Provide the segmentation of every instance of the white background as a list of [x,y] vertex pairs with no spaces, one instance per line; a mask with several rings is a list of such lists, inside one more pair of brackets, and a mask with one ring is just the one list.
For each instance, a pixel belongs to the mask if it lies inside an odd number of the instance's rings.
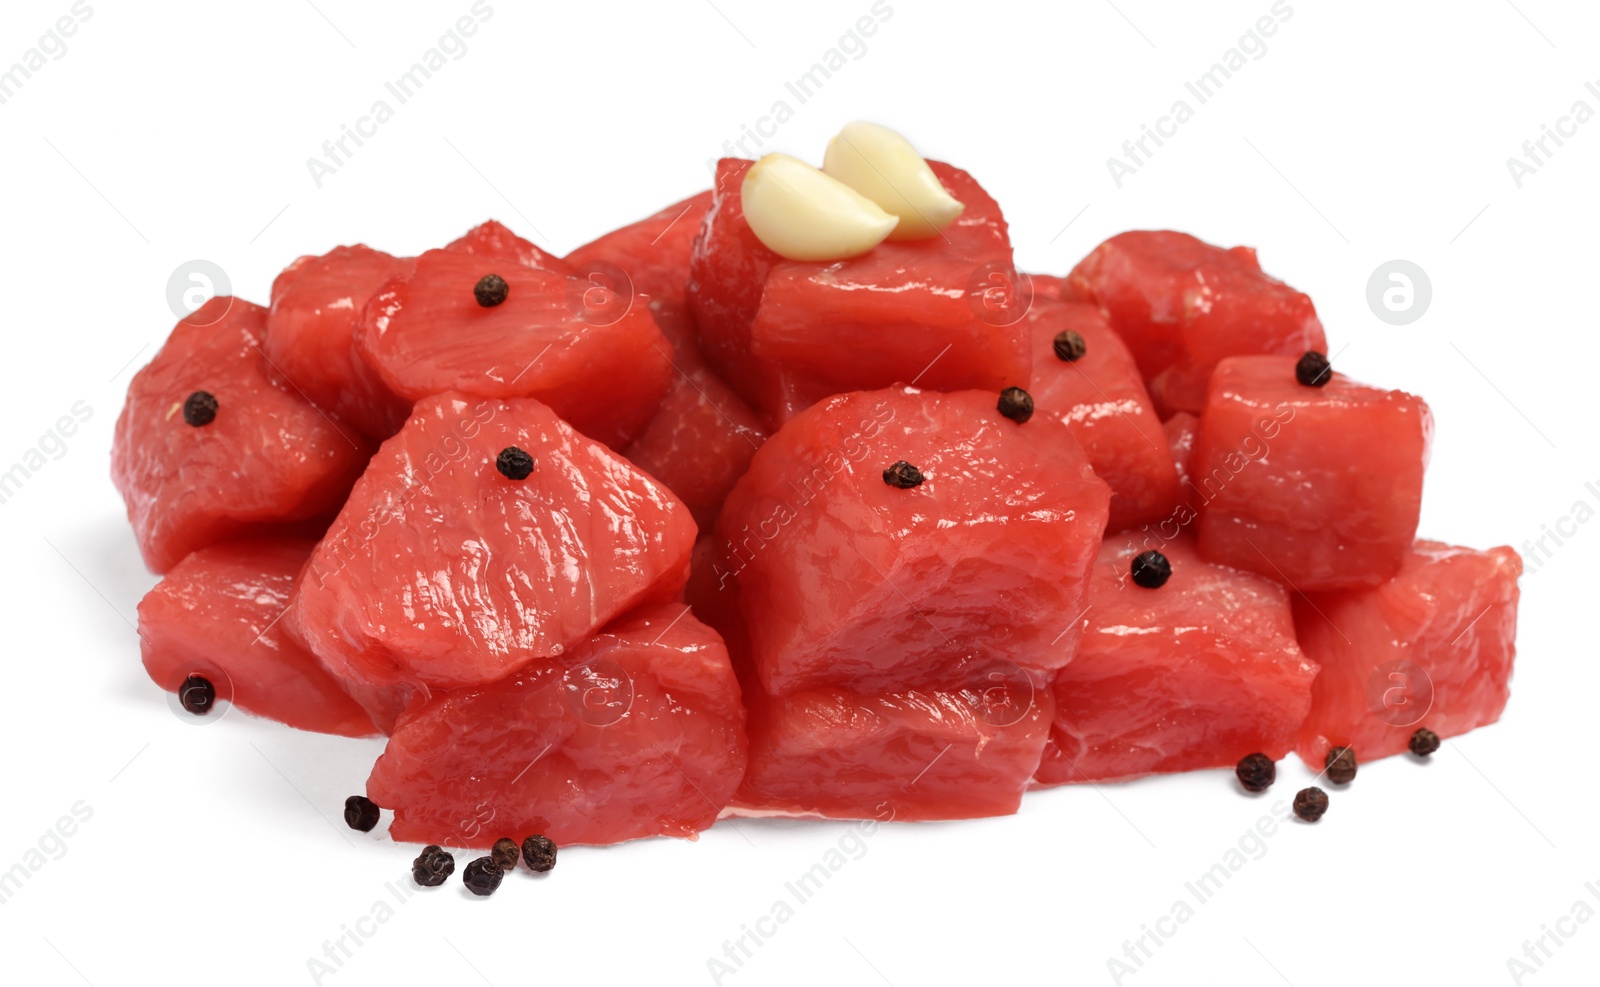
[[[0,979],[14,984],[311,984],[307,961],[402,886],[414,851],[336,821],[381,745],[297,733],[235,713],[202,730],[178,719],[141,670],[132,618],[146,575],[107,474],[110,436],[128,379],[169,331],[168,276],[196,257],[221,265],[239,295],[264,303],[274,273],[295,256],[358,240],[401,254],[439,245],[491,215],[558,253],[708,185],[706,161],[784,98],[795,113],[768,145],[819,161],[827,136],[858,116],[900,127],[927,153],[970,169],[1003,204],[1022,266],[1059,275],[1103,237],[1127,228],[1178,227],[1215,242],[1258,244],[1266,268],[1314,295],[1343,371],[1425,395],[1439,420],[1421,533],[1466,545],[1523,544],[1600,494],[1594,439],[1597,119],[1517,188],[1505,160],[1564,114],[1600,74],[1600,11],[1576,0],[1292,1],[1293,18],[1119,190],[1105,162],[1159,116],[1271,6],[1270,0],[938,5],[899,0],[864,50],[802,106],[783,90],[869,11],[869,0],[524,4],[494,0],[491,20],[319,190],[304,163],[469,10],[471,0],[93,3],[93,17],[0,110],[0,469],[21,458],[77,400],[94,416],[0,511],[7,639],[0,871],[19,861],[80,800],[94,814],[0,911]],[[1599,673],[1593,631],[1600,525],[1587,525],[1525,582],[1514,696],[1502,723],[1450,743],[1425,767],[1400,757],[1365,767],[1319,826],[1286,826],[1126,984],[1512,984],[1507,962],[1600,885],[1590,744]],[[1248,800],[1224,771],[1032,794],[1015,819],[886,827],[725,984],[1113,983],[1106,964],[1310,773],[1291,758],[1269,800]],[[848,824],[745,821],[700,838],[568,851],[548,881],[513,875],[493,899],[470,900],[457,884],[406,900],[325,983],[714,983],[706,964],[847,833]],[[1419,263],[1432,278],[1432,307],[1411,326],[1386,326],[1366,306],[1367,276],[1393,257]],[[69,0],[8,0],[0,10],[0,67],[19,56],[69,10]],[[1581,924],[1527,984],[1593,983],[1600,966],[1600,918]]]

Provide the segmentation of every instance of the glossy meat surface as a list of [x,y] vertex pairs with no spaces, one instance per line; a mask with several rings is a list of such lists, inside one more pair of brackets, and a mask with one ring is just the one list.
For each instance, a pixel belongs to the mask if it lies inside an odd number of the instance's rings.
[[1178,411],[1199,412],[1205,403],[1209,376],[1220,360],[1233,355],[1274,354],[1297,357],[1309,349],[1327,353],[1327,341],[1310,297],[1262,272],[1254,248],[1218,248],[1187,234],[1170,231],[1129,231],[1110,238],[1085,257],[1069,275],[1062,297],[1098,304],[1134,354],[1162,417]]
[[1009,298],[989,298],[986,293],[1004,294],[1016,284],[1007,226],[998,205],[968,173],[939,162],[929,162],[937,178],[966,207],[960,217],[937,237],[912,241],[888,241],[858,258],[830,263],[781,260],[771,269],[751,331],[752,350],[761,358],[817,377],[835,392],[911,383],[931,390],[1025,386],[1030,374],[1026,335],[1014,313],[987,308],[1009,304]]
[[475,227],[442,249],[474,256],[484,260],[497,260],[513,262],[524,267],[535,268],[559,274],[571,274],[571,267],[566,261],[547,252],[512,231],[499,221],[489,220]]
[[1303,647],[1323,667],[1313,688],[1313,705],[1296,742],[1296,750],[1313,770],[1321,771],[1329,746],[1353,746],[1358,760],[1370,760],[1406,751],[1411,734],[1421,726],[1445,739],[1497,721],[1507,701],[1514,658],[1521,558],[1506,546],[1482,551],[1418,540],[1395,578],[1373,589],[1311,594],[1295,600],[1295,621]]
[[[267,310],[239,299],[219,296],[179,322],[156,357],[133,377],[113,438],[111,476],[124,500],[147,567],[165,573],[191,551],[230,537],[284,530],[300,522],[314,522],[336,511],[371,453],[371,443],[348,425],[342,427],[272,376],[262,354]],[[219,403],[214,420],[200,428],[187,424],[181,409],[191,394],[204,390]]]
[[264,348],[270,367],[296,391],[328,413],[380,441],[397,431],[410,405],[392,393],[355,347],[355,333],[367,301],[386,281],[405,270],[409,261],[360,245],[336,248],[325,255],[299,257],[274,280]]
[[1294,357],[1233,357],[1218,365],[1193,452],[1193,495],[1201,502],[1198,530],[1200,551],[1208,560],[1261,573],[1303,592],[1375,585],[1395,574],[1415,538],[1433,426],[1429,407],[1415,395],[1366,386],[1335,372],[1325,387],[1307,387],[1296,382]]
[[1012,295],[1016,282],[1006,224],[997,205],[968,174],[939,162],[929,162],[937,177],[967,206],[961,217],[938,238],[887,242],[861,257],[831,263],[786,261],[759,242],[743,216],[740,188],[751,162],[725,158],[719,165],[713,201],[693,250],[688,297],[708,360],[723,378],[776,426],[823,397],[842,392],[908,383],[939,390],[1025,386],[1030,372],[1026,336]]
[[[1288,590],[1266,577],[1206,563],[1187,536],[1165,542],[1129,534],[1108,538],[1092,569],[1088,612],[1077,656],[1054,680],[1055,726],[1040,769],[1041,784],[1115,779],[1231,765],[1257,750],[1277,760],[1286,754],[1310,704],[1316,667],[1297,646]],[[1133,557],[1152,547],[1164,553],[1173,568],[1167,584],[1155,589],[1141,587],[1128,578]]]
[[564,260],[573,270],[606,273],[605,265],[613,265],[625,274],[632,292],[677,305],[685,304],[691,249],[712,199],[712,192],[707,190],[666,207],[644,219],[606,234],[572,251]]
[[[294,618],[305,641],[338,675],[371,685],[415,684],[431,689],[479,684],[501,677],[532,659],[559,655],[637,604],[674,598],[685,581],[696,528],[686,509],[672,494],[601,445],[576,433],[545,406],[529,398],[501,401],[448,394],[420,401],[403,430],[384,444],[311,559],[296,596]],[[530,453],[536,466],[525,480],[510,480],[495,467],[498,454],[511,445]]]
[[747,469],[755,453],[768,437],[758,416],[705,363],[697,350],[694,327],[685,307],[667,302],[651,302],[651,310],[664,334],[672,341],[673,380],[655,415],[622,454],[634,464],[662,482],[689,507],[701,531],[710,531],[730,490]]
[[[410,402],[449,390],[489,398],[535,397],[548,404],[582,432],[619,449],[651,418],[672,376],[668,346],[642,298],[622,298],[558,273],[451,250],[434,250],[417,258],[410,272],[388,281],[368,303],[358,335],[362,354],[394,392]],[[504,303],[483,308],[474,297],[474,285],[491,272],[500,275],[510,287]]]
[[716,634],[675,603],[645,609],[625,617],[559,658],[538,659],[497,683],[443,693],[402,719],[367,783],[369,798],[396,811],[390,831],[396,841],[488,848],[497,838],[544,834],[560,845],[609,843],[655,835],[691,838],[711,825],[738,785],[746,764],[745,715],[725,648]]
[[905,690],[869,696],[834,688],[804,692],[784,699],[755,698],[750,705],[750,767],[734,801],[734,811],[753,814],[807,815],[901,821],[970,818],[1014,813],[1039,762],[1051,719],[1050,693],[1029,688],[1025,678],[1000,683],[998,690]]
[[[1082,446],[1097,474],[1112,490],[1108,532],[1163,519],[1171,514],[1177,499],[1177,477],[1161,425],[1131,354],[1097,309],[1080,303],[1064,303],[1036,293],[1025,320],[1029,330],[1034,375],[1029,390],[1034,402],[1036,421],[1048,420],[1070,432]],[[1082,358],[1064,362],[1055,352],[1054,341],[1061,332],[1076,332],[1086,343]]]
[[[1000,415],[992,391],[941,393],[900,388],[835,396],[809,409],[767,440],[730,496],[717,525],[710,592],[734,588],[749,647],[748,659],[764,689],[776,697],[831,684],[867,694],[960,682],[973,662],[992,659],[1041,673],[1069,660],[1075,644],[1073,630],[1086,594],[1085,577],[1104,530],[1109,493],[1074,440],[1038,444],[1027,432],[1052,425],[1037,419],[1021,425]],[[905,490],[884,483],[883,470],[903,459],[926,477],[920,485]]]
[[308,539],[276,538],[227,542],[200,549],[175,566],[139,603],[138,620],[143,663],[152,680],[166,691],[177,693],[191,674],[211,681],[218,697],[245,711],[301,729],[347,736],[366,736],[377,732],[371,719],[311,653],[287,634],[283,617],[300,570],[315,544]]

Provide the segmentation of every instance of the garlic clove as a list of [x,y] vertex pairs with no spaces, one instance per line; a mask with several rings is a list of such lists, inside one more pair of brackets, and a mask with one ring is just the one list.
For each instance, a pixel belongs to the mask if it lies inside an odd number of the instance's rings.
[[858,256],[878,246],[895,228],[898,220],[866,197],[805,162],[786,154],[772,153],[762,158],[746,172],[741,193],[744,217],[761,242],[785,258],[800,261],[833,261]]
[[824,161],[823,171],[871,200],[886,211],[899,217],[900,222],[888,238],[894,240],[915,240],[937,236],[963,212],[965,206],[947,191],[924,159],[904,137],[889,128],[857,120],[845,126],[829,143]]

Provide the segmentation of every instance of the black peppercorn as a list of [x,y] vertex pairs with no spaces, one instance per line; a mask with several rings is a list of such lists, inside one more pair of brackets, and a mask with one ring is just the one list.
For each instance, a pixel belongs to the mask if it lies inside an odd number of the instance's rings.
[[202,675],[190,675],[178,688],[178,701],[185,711],[198,716],[205,716],[217,702],[217,687],[211,684],[211,680]]
[[1315,351],[1307,351],[1298,359],[1295,370],[1297,381],[1304,386],[1319,387],[1325,386],[1331,379],[1331,365],[1325,354]]
[[509,287],[506,281],[499,275],[491,273],[483,276],[476,284],[474,288],[474,296],[479,305],[486,308],[498,306],[504,302],[508,295]]
[[1086,341],[1080,333],[1070,330],[1065,330],[1055,336],[1053,342],[1053,350],[1058,359],[1065,362],[1074,362],[1082,358],[1086,353]]
[[364,832],[370,832],[379,821],[379,807],[365,796],[354,795],[347,798],[345,802],[344,817],[349,828]]
[[1134,557],[1130,567],[1131,577],[1136,584],[1146,589],[1158,589],[1168,581],[1172,573],[1170,561],[1160,551],[1148,550]]
[[1236,774],[1242,786],[1249,792],[1261,792],[1269,788],[1275,780],[1275,764],[1272,759],[1263,753],[1257,752],[1248,755],[1240,760],[1236,767]]
[[188,396],[182,404],[182,415],[185,423],[193,427],[202,427],[208,425],[214,421],[219,407],[217,399],[208,391],[198,390]]
[[1419,757],[1428,757],[1439,749],[1441,742],[1437,734],[1427,728],[1419,728],[1413,734],[1409,742],[1409,748],[1411,753]]
[[436,845],[427,845],[414,861],[412,871],[415,883],[424,887],[434,887],[442,885],[455,870],[454,857],[447,851]]
[[887,485],[903,489],[913,488],[921,484],[925,478],[921,471],[904,460],[896,462],[883,471],[883,480]]
[[463,881],[469,891],[478,896],[487,896],[493,894],[498,888],[503,880],[504,872],[491,856],[485,856],[473,860],[466,865],[463,874]]
[[1357,776],[1357,763],[1355,753],[1352,748],[1345,746],[1337,746],[1328,750],[1325,761],[1325,774],[1331,782],[1341,785],[1348,784]]
[[1033,400],[1028,392],[1018,387],[1008,387],[1001,392],[998,404],[998,409],[1003,416],[1019,423],[1024,423],[1030,419],[1034,410]]
[[550,871],[556,865],[557,847],[553,841],[542,835],[532,835],[524,839],[521,849],[523,860],[531,870],[541,873]]
[[509,446],[502,450],[496,458],[496,466],[499,472],[509,479],[519,481],[527,478],[534,470],[534,461],[530,454],[516,446]]
[[500,838],[494,844],[490,855],[494,862],[504,871],[514,870],[520,855],[519,847],[516,842],[509,838]]
[[1297,793],[1293,802],[1293,811],[1298,818],[1308,822],[1317,822],[1327,810],[1329,802],[1327,794],[1318,787],[1309,787]]

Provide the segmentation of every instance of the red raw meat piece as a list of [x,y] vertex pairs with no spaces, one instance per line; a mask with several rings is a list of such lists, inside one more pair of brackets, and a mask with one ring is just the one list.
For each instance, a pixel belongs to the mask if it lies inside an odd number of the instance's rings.
[[574,271],[604,272],[604,265],[613,265],[626,273],[633,292],[678,305],[685,304],[691,251],[705,215],[711,204],[713,192],[706,190],[667,207],[647,218],[613,231],[571,252],[564,260]]
[[694,328],[687,311],[678,304],[650,302],[656,321],[673,345],[674,380],[654,417],[622,455],[670,488],[690,509],[700,530],[710,531],[727,496],[767,436],[757,415],[705,365],[696,348]]
[[488,259],[498,259],[563,275],[572,273],[572,268],[565,260],[548,253],[513,232],[498,221],[490,220],[472,229],[442,249]]
[[396,812],[389,831],[396,841],[488,848],[498,837],[541,833],[559,844],[608,844],[657,834],[691,838],[711,825],[740,782],[746,763],[745,717],[736,680],[720,637],[676,603],[632,613],[557,659],[537,659],[497,683],[440,694],[401,721],[368,780],[368,797]]
[[295,573],[285,617],[275,626],[283,639],[313,657],[325,674],[331,677],[343,691],[361,707],[379,732],[386,736],[392,732],[400,715],[412,706],[420,704],[427,697],[427,690],[409,682],[395,682],[384,684],[374,684],[353,679],[332,668],[316,656],[300,631],[299,622],[295,615],[299,582],[298,577],[304,566]]
[[573,252],[566,260],[584,275],[600,283],[615,283],[628,292],[650,296],[649,309],[671,345],[671,360],[676,373],[655,415],[623,453],[631,461],[665,484],[690,507],[701,530],[710,530],[726,496],[767,434],[759,417],[705,364],[699,352],[696,328],[684,302],[692,246],[712,197],[709,190],[673,205],[644,220],[608,234]]
[[176,694],[191,674],[202,675],[213,684],[217,699],[296,728],[346,736],[363,736],[375,733],[373,722],[313,655],[284,633],[283,615],[300,570],[315,544],[309,539],[283,538],[231,541],[202,548],[182,560],[144,597],[137,610],[143,664],[155,684]]
[[878,695],[862,695],[839,689],[822,689],[775,700],[759,695],[750,699],[750,765],[732,806],[735,813],[750,815],[808,815],[902,821],[970,818],[1015,813],[1038,763],[1050,728],[1051,704],[1048,689],[1031,690],[1025,677],[1001,683],[998,701],[976,689],[952,691],[910,690]]
[[[157,356],[134,377],[114,433],[111,476],[123,498],[145,562],[153,572],[165,573],[192,551],[227,538],[294,529],[316,530],[339,506],[371,454],[371,444],[352,428],[340,429],[328,416],[273,379],[262,354],[267,310],[240,299],[213,298],[179,323]],[[219,405],[214,421],[199,427],[187,425],[181,408],[192,393],[203,390],[213,394]]]
[[751,350],[751,327],[759,308],[768,273],[782,258],[759,241],[743,216],[740,188],[752,161],[728,158],[718,161],[712,203],[704,217],[692,249],[686,297],[699,334],[700,348],[708,363],[734,391],[766,417],[769,428],[788,419],[827,393],[821,382],[757,357]]
[[935,173],[967,209],[940,237],[917,241],[887,241],[861,257],[830,263],[786,261],[758,242],[743,217],[739,190],[751,162],[725,158],[719,164],[714,198],[692,256],[688,297],[708,360],[739,394],[777,423],[826,395],[908,382],[939,390],[1025,386],[1030,369],[1021,306],[1012,296],[1017,286],[1006,225],[997,205],[967,173],[938,162],[929,162]]
[[[490,398],[536,397],[551,406],[577,429],[619,449],[652,417],[671,379],[670,349],[642,298],[626,299],[565,275],[531,267],[489,263],[481,256],[450,250],[434,250],[416,259],[412,273],[392,279],[369,301],[358,336],[362,353],[396,394],[409,401],[450,391]],[[475,300],[474,285],[489,272],[501,275],[509,285],[508,298],[497,306],[483,307]]]
[[[968,173],[939,162],[929,163],[942,183],[966,207],[961,216],[938,237],[912,241],[888,241],[860,257],[833,263],[778,261],[770,271],[750,335],[756,356],[812,373],[837,390],[868,389],[917,379],[921,387],[942,390],[1023,386],[1029,376],[1028,339],[1016,320],[1021,313],[992,313],[987,321],[980,300],[972,297],[997,285],[1010,290],[1017,282],[1006,225],[998,205]],[[991,268],[1000,280],[986,282],[979,273]]]
[[1198,416],[1185,412],[1180,412],[1163,422],[1163,428],[1178,476],[1180,491],[1186,498],[1193,485],[1191,470],[1193,452],[1199,429],[1200,421]]
[[[1309,706],[1316,666],[1298,647],[1287,589],[1266,577],[1204,562],[1187,535],[1174,540],[1142,539],[1132,533],[1107,539],[1094,565],[1085,627],[1077,655],[1054,679],[1055,723],[1038,775],[1042,784],[1131,778],[1149,774],[1229,766],[1258,750],[1277,760],[1286,754]],[[1152,547],[1162,552],[1173,566],[1170,580],[1157,590],[1141,587],[1128,578],[1133,557]]]
[[301,256],[274,280],[264,350],[272,368],[309,401],[379,441],[397,431],[410,406],[391,392],[355,348],[354,337],[365,303],[384,283],[407,268],[409,261],[360,245],[336,248],[323,256]]
[[1375,585],[1393,576],[1411,547],[1418,523],[1423,481],[1432,435],[1432,417],[1426,404],[1418,396],[1361,385],[1336,372],[1324,387],[1301,386],[1295,378],[1295,359],[1288,356],[1231,357],[1217,366],[1193,455],[1193,496],[1201,501],[1198,531],[1200,551],[1208,560],[1266,574],[1301,592]]
[[1217,248],[1187,234],[1170,231],[1131,231],[1114,236],[1096,248],[1070,272],[1063,298],[1098,303],[1136,357],[1160,414],[1165,417],[1177,411],[1199,412],[1205,403],[1208,378],[1221,358],[1247,354],[1273,354],[1297,357],[1309,350],[1327,352],[1327,342],[1310,297],[1263,273],[1253,247]]
[[[1062,424],[1083,446],[1097,475],[1108,483],[1112,492],[1107,530],[1116,531],[1169,517],[1177,501],[1177,480],[1170,451],[1137,367],[1127,348],[1094,306],[1060,302],[1036,293],[1025,320],[1031,334],[1033,381],[1029,388],[1034,404],[1036,421]],[[1055,354],[1054,339],[1063,331],[1075,331],[1086,341],[1085,355],[1073,362],[1064,361]],[[1054,432],[1035,433],[1048,440]]]
[[1294,612],[1299,639],[1308,654],[1322,665],[1312,691],[1312,706],[1296,741],[1296,752],[1315,771],[1322,772],[1329,747],[1350,746],[1362,762],[1406,751],[1413,731],[1425,727],[1445,739],[1497,721],[1507,701],[1513,666],[1521,558],[1507,546],[1479,551],[1419,540],[1395,577],[1376,588],[1306,595],[1295,599]]
[[[494,400],[447,394],[420,401],[405,426],[379,450],[309,563],[294,602],[298,631],[337,676],[371,686],[417,685],[424,690],[479,684],[501,677],[534,658],[559,655],[629,608],[676,597],[686,579],[696,529],[685,507],[668,491],[599,444],[576,433],[544,405],[532,399]],[[495,467],[499,452],[515,445],[536,461],[532,474],[520,481],[507,478]]]
[[[739,633],[730,638],[737,662],[747,657],[764,689],[776,697],[825,686],[839,686],[867,694],[958,682],[972,664],[995,661],[1041,673],[1057,669],[1073,655],[1073,628],[1084,604],[1086,573],[1104,531],[1109,492],[1074,439],[1042,444],[1028,434],[1049,422],[1016,423],[1000,415],[994,392],[965,391],[946,394],[899,388],[835,396],[805,411],[768,439],[729,498],[719,519],[709,594],[736,586],[749,652],[741,655]],[[883,470],[903,459],[925,474],[923,484],[905,490],[885,484]]]

